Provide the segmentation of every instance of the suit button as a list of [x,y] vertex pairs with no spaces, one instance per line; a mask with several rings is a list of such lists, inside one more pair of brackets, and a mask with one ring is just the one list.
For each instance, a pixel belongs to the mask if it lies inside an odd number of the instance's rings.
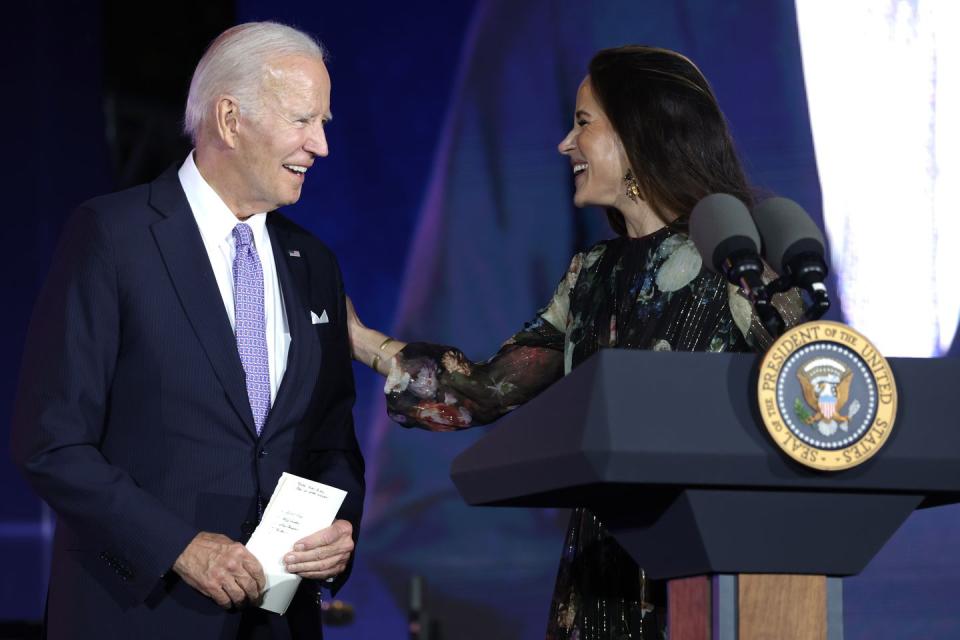
[[242,523],[241,527],[241,531],[243,535],[248,536],[252,535],[256,527],[256,523],[251,520],[247,520]]
[[258,452],[258,457],[261,458],[266,457],[268,454],[267,450],[261,448]]

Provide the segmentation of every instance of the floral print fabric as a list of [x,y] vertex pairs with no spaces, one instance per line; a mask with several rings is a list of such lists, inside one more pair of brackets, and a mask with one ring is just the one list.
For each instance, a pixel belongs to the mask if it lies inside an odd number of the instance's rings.
[[[706,270],[694,245],[685,234],[666,228],[641,238],[620,237],[600,243],[573,258],[551,301],[523,329],[505,342],[496,354],[484,362],[471,362],[455,347],[410,342],[393,360],[385,388],[390,418],[403,425],[444,432],[489,423],[527,401],[603,347],[677,351],[743,351],[768,345],[770,341],[746,300],[719,276]],[[648,584],[636,564],[586,509],[574,510],[561,561],[547,631],[547,639],[605,640],[615,638],[657,638],[663,634],[662,585]],[[803,308],[796,292],[774,298],[788,325],[796,323]]]

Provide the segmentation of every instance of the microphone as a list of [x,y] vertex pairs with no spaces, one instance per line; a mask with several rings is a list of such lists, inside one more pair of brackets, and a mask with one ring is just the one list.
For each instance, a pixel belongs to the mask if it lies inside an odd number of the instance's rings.
[[782,277],[771,288],[775,291],[782,291],[795,286],[807,291],[812,301],[805,314],[807,320],[817,320],[830,309],[830,298],[824,282],[829,270],[825,260],[825,242],[821,231],[799,204],[786,198],[776,197],[764,201],[753,210],[753,218],[764,242],[764,256],[771,265]]
[[763,282],[762,277],[764,266],[760,256],[760,237],[756,226],[746,206],[739,199],[727,194],[718,193],[709,195],[699,201],[692,210],[689,223],[690,237],[700,252],[709,269],[724,276],[727,281],[741,288],[753,304],[759,318],[772,337],[777,338],[784,330],[784,321],[770,301],[771,292]]

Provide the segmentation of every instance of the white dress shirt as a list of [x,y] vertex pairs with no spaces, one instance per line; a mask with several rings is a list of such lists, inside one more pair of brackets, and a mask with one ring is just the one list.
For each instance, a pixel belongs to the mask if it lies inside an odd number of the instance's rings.
[[179,170],[178,177],[197,223],[214,273],[231,326],[235,330],[234,287],[232,270],[235,253],[234,227],[242,221],[250,226],[255,246],[263,271],[266,332],[271,390],[271,407],[275,400],[287,363],[287,359],[291,338],[275,264],[271,241],[266,226],[266,213],[259,213],[241,221],[229,209],[213,188],[208,184],[198,170],[191,152]]

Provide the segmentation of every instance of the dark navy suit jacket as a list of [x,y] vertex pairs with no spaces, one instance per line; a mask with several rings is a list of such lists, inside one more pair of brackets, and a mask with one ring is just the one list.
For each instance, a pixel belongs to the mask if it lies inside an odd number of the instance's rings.
[[[334,256],[320,241],[275,211],[266,218],[291,335],[287,367],[274,404],[259,438],[256,433],[234,336],[202,239],[173,167],[154,182],[86,202],[69,220],[31,323],[14,419],[12,451],[31,484],[58,515],[48,600],[48,633],[51,638],[106,638],[235,637],[240,614],[225,611],[180,580],[170,567],[198,531],[219,532],[244,542],[255,524],[258,494],[266,504],[282,471],[287,471],[346,490],[349,494],[339,515],[359,529],[364,490],[363,465],[351,418],[355,395],[347,333],[343,282]],[[273,623],[275,634],[318,637],[320,616],[315,581],[304,580],[287,616]],[[320,317],[326,312],[329,323],[312,324],[311,311]]]

